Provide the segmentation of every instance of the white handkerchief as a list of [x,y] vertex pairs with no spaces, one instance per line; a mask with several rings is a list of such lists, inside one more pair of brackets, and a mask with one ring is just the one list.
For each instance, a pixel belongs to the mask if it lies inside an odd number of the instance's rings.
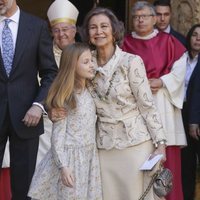
[[152,169],[156,164],[157,162],[158,164],[159,160],[164,156],[161,154],[159,154],[157,155],[151,159],[149,159],[151,155],[149,157],[143,164],[140,168],[140,170],[152,170]]

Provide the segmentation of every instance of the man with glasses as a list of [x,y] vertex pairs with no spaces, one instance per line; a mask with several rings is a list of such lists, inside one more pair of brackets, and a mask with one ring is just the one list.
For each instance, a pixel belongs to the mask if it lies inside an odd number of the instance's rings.
[[[66,0],[55,0],[50,6],[47,12],[47,14],[50,24],[53,37],[53,49],[56,62],[59,67],[60,59],[62,51],[66,46],[75,42],[76,30],[76,23],[79,12],[77,9],[70,1]],[[50,147],[50,141],[52,129],[52,123],[47,116],[44,115],[44,134],[40,137],[39,144],[39,148],[37,158],[37,165],[49,149]]]
[[79,12],[77,9],[70,1],[66,0],[55,0],[50,6],[47,12],[47,14],[50,24],[52,33],[54,40],[54,50],[56,61],[59,66],[59,62],[62,50],[66,46],[75,42],[76,28],[76,23]]
[[180,146],[186,145],[186,139],[182,121],[181,110],[183,102],[184,90],[184,82],[186,67],[186,58],[184,46],[174,37],[167,33],[161,32],[154,28],[156,21],[156,13],[153,5],[145,1],[138,1],[132,8],[133,25],[134,31],[126,36],[125,37],[122,47],[127,52],[139,55],[143,59],[152,92],[154,96],[156,104],[160,113],[163,124],[166,132],[167,141],[166,156],[167,160],[164,165],[171,170],[174,176],[174,186],[172,192],[167,196],[166,200],[183,200],[183,197],[181,183],[181,157]]
[[168,0],[156,0],[154,3],[156,13],[157,17],[156,28],[160,31],[164,31],[164,32],[172,34],[175,37],[185,46],[186,42],[185,37],[181,34],[173,29],[170,24],[171,16],[171,8],[170,1]]

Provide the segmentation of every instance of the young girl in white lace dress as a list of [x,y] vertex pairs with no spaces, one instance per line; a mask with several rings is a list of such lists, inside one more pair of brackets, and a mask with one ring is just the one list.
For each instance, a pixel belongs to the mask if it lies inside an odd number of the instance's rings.
[[95,134],[96,112],[93,100],[85,86],[86,80],[94,77],[94,69],[91,60],[91,53],[89,48],[86,44],[76,43],[66,47],[63,51],[58,75],[50,88],[47,100],[47,106],[49,109],[66,107],[67,111],[67,117],[54,123],[51,142],[51,148],[37,168],[33,177],[28,196],[33,199],[42,200],[101,200],[102,196],[99,163],[95,139]]

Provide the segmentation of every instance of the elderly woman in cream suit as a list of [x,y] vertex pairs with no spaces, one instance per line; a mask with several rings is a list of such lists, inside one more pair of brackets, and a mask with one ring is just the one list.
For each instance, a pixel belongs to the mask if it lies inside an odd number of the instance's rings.
[[[92,45],[95,50],[93,52],[93,61],[96,67],[97,72],[95,78],[87,85],[93,97],[97,108],[98,123],[97,121],[97,142],[99,150],[100,161],[103,189],[103,200],[109,200],[113,199],[118,200],[126,199],[127,200],[138,200],[143,193],[151,179],[148,173],[139,170],[144,161],[148,158],[150,154],[154,155],[159,153],[164,155],[162,162],[165,160],[165,143],[166,139],[160,117],[156,109],[151,91],[147,79],[144,65],[142,60],[139,56],[123,52],[116,44],[122,39],[124,30],[122,25],[111,11],[105,8],[95,8],[86,15],[82,28],[82,39]],[[156,199],[151,189],[145,199],[151,200]]]

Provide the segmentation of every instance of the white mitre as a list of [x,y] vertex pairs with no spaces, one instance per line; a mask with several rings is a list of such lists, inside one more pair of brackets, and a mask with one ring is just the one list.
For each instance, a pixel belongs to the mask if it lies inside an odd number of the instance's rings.
[[78,10],[70,1],[66,0],[55,0],[50,6],[47,12],[47,14],[49,21],[51,25],[52,26],[53,26],[58,23],[65,22],[69,23],[70,24],[75,25],[78,17],[79,12]]

